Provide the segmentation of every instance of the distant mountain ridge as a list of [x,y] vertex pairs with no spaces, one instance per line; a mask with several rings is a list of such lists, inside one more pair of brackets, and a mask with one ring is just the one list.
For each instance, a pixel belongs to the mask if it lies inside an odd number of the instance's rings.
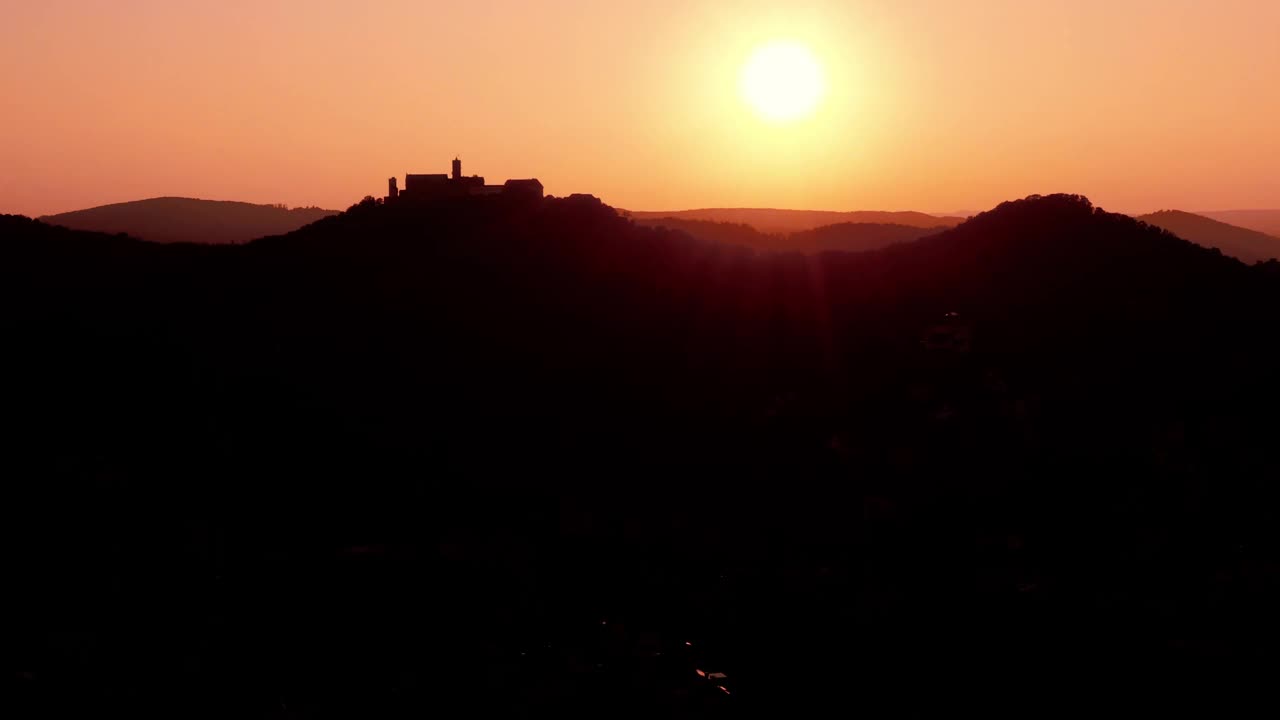
[[748,224],[667,217],[655,218],[631,218],[639,226],[670,229],[684,232],[698,240],[747,247],[758,251],[816,253],[829,251],[860,252],[878,249],[897,243],[910,241],[945,230],[947,228],[916,227],[898,224],[862,223],[838,223],[790,233],[766,233]]
[[238,244],[261,237],[288,233],[325,217],[335,215],[338,211],[312,207],[291,209],[277,205],[262,205],[233,201],[221,201],[174,197],[162,197],[114,204],[40,217],[41,221],[74,229],[118,234],[122,233],[152,242],[163,243]]
[[1280,238],[1250,229],[1240,227],[1197,214],[1174,210],[1166,210],[1141,216],[1136,219],[1172,232],[1181,237],[1204,247],[1219,249],[1222,253],[1235,257],[1248,263],[1280,258]]
[[913,241],[949,229],[948,227],[923,227],[898,224],[846,222],[834,224],[794,233],[788,238],[794,246],[811,251],[834,251],[861,252],[878,249],[899,243]]
[[1197,212],[1196,214],[1222,222],[1275,236],[1280,238],[1280,209],[1254,209],[1250,210],[1237,210]]
[[798,210],[763,208],[704,208],[678,211],[633,211],[619,210],[620,214],[639,220],[658,218],[670,218],[746,224],[766,233],[793,233],[841,223],[903,225],[912,227],[945,229],[963,223],[964,217],[939,217],[916,211],[849,211]]

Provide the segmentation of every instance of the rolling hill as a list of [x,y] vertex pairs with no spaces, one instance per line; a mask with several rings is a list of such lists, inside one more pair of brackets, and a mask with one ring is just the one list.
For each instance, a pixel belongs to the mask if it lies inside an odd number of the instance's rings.
[[789,244],[796,248],[811,252],[835,251],[860,252],[878,249],[898,243],[911,241],[940,232],[947,228],[913,226],[897,224],[867,223],[849,222],[823,226],[814,229],[794,232],[788,238]]
[[861,252],[915,239],[938,232],[943,228],[917,227],[903,225],[868,223],[841,223],[788,233],[765,233],[748,224],[667,217],[654,218],[632,218],[636,225],[682,231],[699,240],[748,247],[759,251],[812,253],[831,251]]
[[1262,209],[1260,210],[1239,210],[1202,212],[1196,213],[1222,222],[1268,234],[1280,238],[1280,209]]
[[677,211],[621,211],[624,215],[637,219],[671,218],[729,223],[747,224],[764,233],[791,233],[839,223],[891,224],[927,228],[946,228],[959,224],[965,218],[955,217],[938,217],[918,212],[853,211],[849,212],[752,208],[709,208]]
[[1176,210],[1168,210],[1141,216],[1136,219],[1167,230],[1185,239],[1208,248],[1217,248],[1223,253],[1249,263],[1269,260],[1280,256],[1280,238],[1233,225],[1200,215]]
[[700,241],[722,243],[768,251],[787,250],[788,238],[785,234],[763,232],[748,224],[718,221],[671,217],[638,217],[632,219],[638,227],[664,228],[681,231]]
[[74,229],[115,234],[122,233],[152,242],[163,243],[236,244],[262,237],[290,232],[336,212],[315,207],[290,209],[280,206],[172,197],[164,197],[108,205],[42,217],[41,221]]

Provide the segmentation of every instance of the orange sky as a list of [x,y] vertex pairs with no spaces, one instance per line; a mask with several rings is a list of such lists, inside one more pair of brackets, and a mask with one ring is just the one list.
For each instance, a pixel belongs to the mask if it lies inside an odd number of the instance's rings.
[[[344,208],[367,194],[384,194],[386,177],[411,172],[445,172],[454,153],[462,154],[465,170],[500,180],[535,175],[556,195],[588,191],[619,207],[646,209],[728,206],[947,211],[977,209],[1030,193],[1077,192],[1112,210],[1280,208],[1280,0],[869,0],[754,2],[747,0],[512,0],[336,2],[321,0],[42,0],[6,4],[0,36],[0,212],[42,214],[152,196],[173,195]],[[816,116],[788,125],[769,125],[748,111],[738,93],[737,74],[753,47],[777,39],[803,43],[822,61],[830,87]]]

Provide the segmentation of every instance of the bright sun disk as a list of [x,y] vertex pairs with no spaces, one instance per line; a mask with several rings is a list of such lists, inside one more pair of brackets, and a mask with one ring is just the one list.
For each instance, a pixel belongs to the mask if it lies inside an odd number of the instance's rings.
[[769,121],[786,122],[809,116],[815,111],[825,92],[825,79],[823,69],[819,61],[807,47],[793,42],[775,42],[758,47],[751,55],[742,69],[740,84],[743,97],[761,117]]

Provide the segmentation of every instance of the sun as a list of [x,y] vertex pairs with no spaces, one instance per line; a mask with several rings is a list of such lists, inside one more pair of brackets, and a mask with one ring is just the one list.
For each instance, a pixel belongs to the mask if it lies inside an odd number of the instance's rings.
[[803,44],[778,40],[761,46],[754,50],[742,68],[740,80],[740,89],[745,100],[761,118],[773,122],[787,122],[801,119],[812,115],[822,100],[826,90],[823,68],[817,57]]

